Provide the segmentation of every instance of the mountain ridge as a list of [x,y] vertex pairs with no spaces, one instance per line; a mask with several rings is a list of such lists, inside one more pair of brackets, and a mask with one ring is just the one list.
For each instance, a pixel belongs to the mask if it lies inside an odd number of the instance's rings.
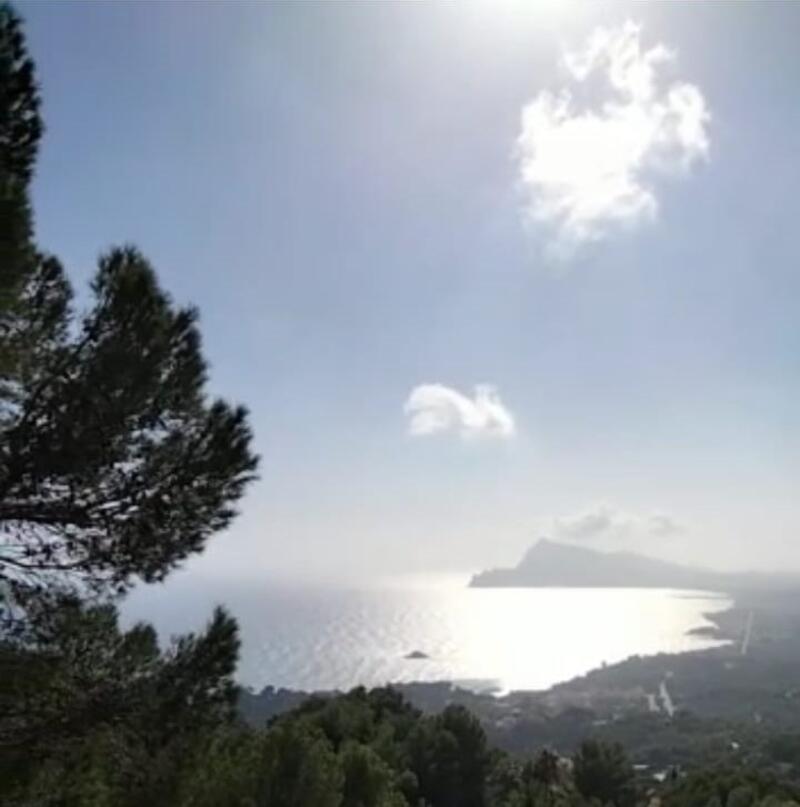
[[542,538],[529,548],[515,567],[491,569],[475,574],[470,581],[469,587],[576,587],[663,588],[718,591],[758,589],[770,587],[800,587],[800,575],[779,573],[723,572],[705,568],[689,566],[656,559],[630,551],[618,551],[608,552]]

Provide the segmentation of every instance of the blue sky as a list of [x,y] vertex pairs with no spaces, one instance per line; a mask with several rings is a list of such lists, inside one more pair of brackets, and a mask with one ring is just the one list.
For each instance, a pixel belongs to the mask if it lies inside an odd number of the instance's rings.
[[[800,566],[797,484],[800,473],[800,278],[797,259],[799,8],[792,5],[479,3],[465,5],[351,4],[21,4],[43,90],[47,131],[34,190],[38,239],[64,260],[77,286],[85,288],[101,249],[133,241],[150,257],[175,299],[199,306],[214,391],[249,405],[264,464],[236,525],[190,565],[199,576],[360,576],[401,571],[469,570],[513,561],[539,534],[725,567]],[[615,45],[638,46],[631,68],[638,90],[614,95],[606,85]],[[670,108],[669,88],[690,86],[703,105],[693,132],[676,133],[689,114]],[[618,131],[605,124],[641,119],[648,135],[617,154]],[[585,116],[602,136],[570,145]],[[568,91],[571,105],[560,117],[551,108]],[[526,130],[521,115],[532,108],[540,113]],[[489,385],[488,398],[475,397],[475,385]],[[655,74],[652,87],[640,69],[650,64]]]

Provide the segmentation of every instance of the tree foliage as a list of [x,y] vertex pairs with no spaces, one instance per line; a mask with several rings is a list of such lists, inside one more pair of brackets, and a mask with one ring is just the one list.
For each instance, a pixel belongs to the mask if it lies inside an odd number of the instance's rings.
[[106,787],[131,791],[168,790],[175,774],[177,760],[204,735],[234,719],[237,690],[233,680],[238,652],[238,635],[235,620],[218,608],[204,632],[179,637],[162,653],[151,626],[141,623],[124,632],[119,629],[116,609],[111,605],[88,607],[78,602],[63,602],[40,622],[36,645],[8,640],[1,644],[3,681],[0,697],[0,782],[11,788],[41,786],[56,777],[66,782],[75,770],[91,762],[95,779],[107,761]]
[[779,781],[773,776],[751,769],[732,770],[727,768],[715,769],[711,768],[693,771],[672,785],[663,796],[664,807],[706,807],[713,804],[722,807],[774,807],[797,804],[799,794],[797,789]]
[[189,555],[202,550],[208,538],[231,523],[235,505],[256,469],[246,411],[220,400],[208,400],[204,390],[207,372],[194,308],[176,306],[160,287],[152,266],[135,247],[114,248],[101,257],[91,289],[94,302],[81,318],[73,312],[71,287],[57,258],[40,255],[31,244],[27,194],[42,129],[33,63],[26,52],[20,21],[7,5],[0,7],[0,176],[2,285],[0,383],[0,591],[5,600],[2,617],[10,621],[15,606],[25,614],[30,598],[58,592],[121,593],[136,579],[158,581]]
[[135,247],[113,248],[100,259],[87,314],[74,314],[71,287],[59,260],[35,249],[28,195],[42,129],[34,65],[27,52],[21,21],[8,4],[0,6],[0,801],[4,804],[166,804],[178,797],[179,773],[197,745],[233,721],[237,691],[233,678],[239,646],[236,621],[218,609],[203,633],[178,638],[162,653],[152,626],[119,627],[115,599],[137,580],[157,581],[232,521],[234,507],[257,468],[245,409],[205,396],[206,371],[194,309],[176,306],[160,286],[153,268]]
[[[7,320],[15,300],[15,295],[31,268],[34,256],[31,240],[32,227],[31,214],[28,198],[28,187],[32,177],[39,143],[43,129],[40,113],[40,100],[35,80],[34,65],[27,52],[21,21],[8,4],[2,3],[0,7],[0,268],[0,339],[8,324]],[[0,370],[4,356],[0,352]]]
[[603,804],[612,804],[622,807],[635,803],[634,772],[621,745],[614,743],[607,743],[589,739],[581,744],[574,759],[574,776],[577,789],[586,799],[596,799]]
[[175,308],[160,287],[148,262],[133,248],[115,249],[103,257],[92,288],[96,302],[74,333],[69,288],[56,261],[46,261],[28,300],[26,314],[13,335],[17,342],[14,380],[7,387],[0,433],[0,533],[3,542],[0,577],[25,592],[40,586],[79,584],[87,588],[124,590],[136,576],[146,581],[161,580],[179,561],[202,549],[208,537],[227,526],[234,514],[233,505],[252,476],[257,461],[249,449],[251,437],[245,410],[219,401],[207,402],[203,390],[206,374],[194,310]]

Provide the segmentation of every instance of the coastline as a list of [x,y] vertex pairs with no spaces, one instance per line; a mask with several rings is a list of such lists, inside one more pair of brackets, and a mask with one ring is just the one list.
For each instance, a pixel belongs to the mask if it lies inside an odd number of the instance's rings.
[[[652,765],[690,765],[703,755],[719,759],[736,747],[755,747],[774,733],[797,732],[800,713],[800,588],[788,589],[731,591],[722,595],[730,599],[731,607],[703,614],[709,624],[688,630],[718,642],[714,647],[651,655],[635,655],[617,663],[602,666],[542,690],[515,690],[500,695],[473,691],[448,681],[407,683],[392,686],[423,712],[438,712],[451,703],[464,705],[479,717],[493,743],[511,753],[530,754],[545,746],[569,753],[587,735],[623,743],[637,763]],[[299,705],[313,693],[268,688],[260,693],[244,692],[240,706],[244,717],[259,724]]]
[[[490,702],[503,709],[504,703],[515,706],[523,699],[528,707],[537,701],[552,711],[561,707],[568,708],[579,702],[584,705],[590,700],[583,691],[585,682],[592,682],[599,676],[606,678],[631,664],[640,665],[652,659],[668,665],[670,659],[714,653],[722,647],[731,647],[739,637],[744,610],[739,605],[733,593],[716,592],[692,592],[690,596],[717,597],[730,600],[730,607],[717,611],[702,612],[702,617],[711,624],[686,629],[685,635],[695,636],[725,644],[674,652],[650,654],[634,654],[614,664],[598,666],[581,675],[559,681],[546,688],[501,690],[490,682],[448,680],[392,682],[387,685],[403,692],[417,707],[427,711],[437,711],[454,702],[468,704],[473,708],[477,702]],[[245,689],[242,696],[249,703],[248,710],[257,701],[262,702],[257,711],[271,717],[300,704],[307,697],[340,695],[342,690],[309,691],[268,685],[258,693]],[[569,697],[571,692],[581,692],[577,698]]]
[[[722,610],[703,613],[703,618],[713,624],[697,626],[688,630],[686,634],[719,641],[736,642],[739,638],[739,620],[746,611],[737,601],[736,597],[733,593],[724,595],[732,601],[730,607]],[[703,652],[702,651],[688,651],[690,652]]]

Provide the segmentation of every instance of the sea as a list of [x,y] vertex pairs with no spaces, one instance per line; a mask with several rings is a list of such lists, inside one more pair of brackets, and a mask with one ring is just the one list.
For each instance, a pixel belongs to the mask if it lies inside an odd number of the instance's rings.
[[144,587],[135,591],[122,608],[125,625],[141,619],[153,622],[163,637],[201,628],[215,604],[223,604],[239,619],[242,645],[238,676],[241,683],[257,690],[269,686],[316,691],[415,681],[449,681],[476,691],[502,693],[513,690],[540,690],[635,655],[684,652],[716,646],[723,642],[690,632],[711,625],[707,615],[730,608],[730,599],[715,593],[657,589],[469,588],[465,577],[403,578],[369,585],[291,584],[284,581],[234,585],[186,578],[173,585]]

